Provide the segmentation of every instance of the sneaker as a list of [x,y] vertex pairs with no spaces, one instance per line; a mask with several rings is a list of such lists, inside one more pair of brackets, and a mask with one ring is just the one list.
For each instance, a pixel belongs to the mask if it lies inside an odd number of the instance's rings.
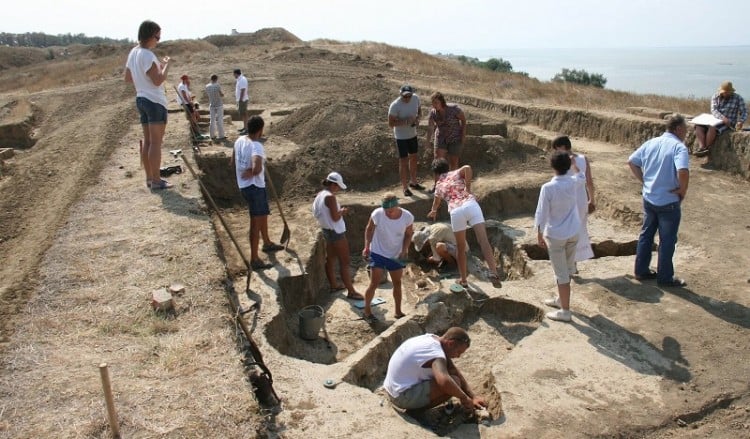
[[410,183],[409,186],[411,188],[416,189],[421,191],[425,190],[425,187],[418,183]]
[[685,280],[675,277],[669,281],[665,282],[657,282],[658,287],[659,286],[666,287],[683,287],[687,286],[687,284]]
[[552,320],[564,322],[570,322],[572,318],[570,310],[564,310],[560,309],[562,310],[553,311],[546,313],[546,317]]
[[413,196],[413,193],[408,188],[403,191],[405,197],[406,196]]
[[555,297],[557,298],[552,298],[546,299],[542,302],[546,305],[555,308],[560,308],[560,302],[559,297]]
[[169,189],[173,187],[173,185],[167,181],[162,179],[158,182],[151,182],[150,189],[153,190],[160,190]]
[[646,273],[641,275],[637,275],[635,276],[636,280],[640,281],[647,280],[652,280],[657,278],[657,274],[654,270],[650,270]]
[[262,246],[262,251],[268,253],[269,253],[277,251],[285,249],[284,248],[284,247],[278,244],[273,243]]

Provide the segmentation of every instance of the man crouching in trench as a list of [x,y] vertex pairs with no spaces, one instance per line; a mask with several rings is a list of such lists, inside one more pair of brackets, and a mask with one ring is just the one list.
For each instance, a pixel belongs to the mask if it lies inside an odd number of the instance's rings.
[[392,403],[398,407],[409,410],[433,408],[453,397],[458,398],[465,409],[473,413],[474,409],[486,408],[487,404],[483,398],[474,393],[451,359],[460,357],[470,346],[470,338],[464,329],[457,327],[451,327],[440,337],[433,334],[419,335],[406,340],[399,346],[390,359],[383,387],[389,395]]

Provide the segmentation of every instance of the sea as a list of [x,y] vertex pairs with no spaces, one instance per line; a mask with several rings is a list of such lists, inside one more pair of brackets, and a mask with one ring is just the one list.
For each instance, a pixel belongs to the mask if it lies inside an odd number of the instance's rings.
[[527,72],[531,77],[547,82],[564,68],[584,70],[590,73],[600,73],[608,80],[604,88],[640,94],[654,94],[692,98],[710,98],[724,80],[732,81],[737,92],[748,101],[750,97],[750,46],[725,47],[620,48],[552,49],[498,49],[468,50],[458,54],[485,60],[492,58],[501,58],[511,63],[515,72]]

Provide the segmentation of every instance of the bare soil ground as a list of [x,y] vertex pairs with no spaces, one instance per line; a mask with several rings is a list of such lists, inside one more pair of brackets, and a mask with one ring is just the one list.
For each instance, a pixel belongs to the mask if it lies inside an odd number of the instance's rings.
[[[33,112],[35,144],[3,162],[0,180],[0,310],[1,316],[0,437],[110,437],[97,365],[108,362],[124,437],[431,437],[438,433],[452,437],[706,437],[727,438],[750,437],[750,352],[747,341],[750,324],[748,181],[693,161],[675,263],[689,288],[668,290],[633,279],[633,255],[613,255],[581,263],[581,275],[573,284],[574,323],[567,325],[540,319],[541,301],[555,292],[549,262],[525,257],[518,248],[531,242],[531,218],[539,186],[550,177],[540,147],[556,132],[481,107],[463,106],[471,123],[514,125],[517,141],[492,134],[474,138],[463,160],[477,169],[476,187],[508,280],[499,291],[487,283],[479,257],[472,260],[471,298],[449,294],[450,274],[426,270],[416,255],[406,272],[404,302],[408,318],[395,320],[388,282],[376,294],[387,302],[374,308],[382,323],[371,327],[359,318],[359,311],[339,293],[330,294],[320,269],[321,244],[309,211],[319,180],[331,169],[340,170],[351,188],[340,199],[353,210],[348,225],[357,289],[364,291],[368,279],[359,255],[365,221],[383,190],[398,190],[394,147],[385,122],[387,109],[402,82],[416,83],[424,100],[436,88],[451,95],[488,99],[472,91],[476,84],[456,78],[413,73],[388,56],[368,58],[339,49],[288,42],[177,55],[172,73],[204,78],[217,71],[227,96],[232,92],[231,70],[238,66],[249,73],[252,103],[266,118],[269,167],[293,236],[289,249],[269,256],[275,268],[251,274],[249,295],[244,292],[247,270],[189,173],[173,176],[174,190],[152,194],[144,184],[137,151],[141,130],[134,113],[132,92],[118,73],[97,81],[34,92],[18,91],[0,95],[0,107],[17,100]],[[491,420],[474,424],[437,412],[414,417],[396,412],[377,389],[389,352],[401,337],[456,323],[472,332],[474,345],[458,362],[473,385],[491,397]],[[598,210],[591,218],[592,241],[610,249],[636,239],[640,218],[640,191],[624,164],[635,145],[573,137],[574,148],[590,157],[597,186]],[[193,157],[184,118],[172,113],[165,138],[164,164],[181,164],[165,151],[181,148],[194,164],[197,160],[230,228],[246,252],[247,215],[235,189],[228,160],[238,124],[227,127],[230,142],[201,148],[201,157]],[[260,409],[247,378],[245,347],[227,301],[227,290],[235,291],[245,308],[257,301],[262,305],[244,316],[271,372],[284,409],[276,414]],[[327,340],[305,341],[298,338],[298,309],[314,303],[325,308]],[[187,286],[171,315],[152,312],[150,291],[177,281]],[[431,199],[419,192],[403,204],[423,222]],[[275,240],[283,226],[274,204],[270,225]],[[611,111],[611,118],[647,125],[646,119]],[[427,181],[430,151],[423,151],[420,175]],[[333,390],[321,386],[326,379],[334,380]]]

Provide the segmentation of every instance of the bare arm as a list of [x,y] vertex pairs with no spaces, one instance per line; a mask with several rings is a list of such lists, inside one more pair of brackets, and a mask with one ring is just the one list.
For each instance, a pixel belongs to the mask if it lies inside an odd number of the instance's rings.
[[409,246],[411,242],[414,230],[413,229],[413,224],[410,224],[405,230],[404,239],[402,245],[401,258],[403,259],[407,258]]
[[129,68],[126,67],[125,72],[124,78],[125,82],[129,83],[133,83],[133,79],[132,74]]
[[169,57],[164,57],[163,62],[159,65],[155,61],[146,73],[147,75],[156,86],[160,86],[166,79],[167,75],[167,71],[169,66]]
[[628,164],[632,173],[638,181],[642,184],[643,184],[643,176],[642,169],[638,166],[634,165],[632,162],[628,162]]
[[244,170],[241,174],[243,178],[250,178],[258,175],[263,172],[263,158],[257,154],[252,157],[252,167]]
[[461,109],[457,117],[460,123],[461,129],[461,145],[464,145],[465,141],[466,133],[466,126],[467,122],[465,116],[465,115]]
[[435,194],[434,198],[433,199],[432,209],[428,212],[427,217],[432,219],[435,220],[436,218],[437,213],[441,203],[441,198]]
[[346,211],[346,208],[338,209],[336,198],[334,195],[330,195],[325,198],[325,204],[328,208],[331,216],[331,218],[334,222],[339,220],[343,215]]
[[689,183],[689,169],[678,169],[678,174],[679,188],[672,191],[674,193],[678,195],[681,201],[683,201],[686,195]]
[[371,217],[366,227],[365,232],[365,239],[364,248],[362,254],[365,257],[369,257],[370,249],[370,245],[372,241],[374,234],[376,226]]
[[593,179],[590,165],[587,157],[585,158],[586,164],[586,173],[585,171],[586,179],[586,187],[588,195],[588,203],[590,207],[591,212],[595,205],[595,196]]
[[473,176],[473,172],[471,167],[468,165],[463,165],[459,170],[460,175],[464,178],[466,191],[471,194],[471,184]]
[[[455,367],[451,364],[450,372],[448,364],[445,359],[438,358],[433,361],[431,366],[436,383],[443,393],[453,396],[459,399],[464,407],[468,409],[481,408],[486,406],[486,402],[480,397],[475,396],[468,387],[468,385]],[[455,381],[454,376],[459,379],[459,383]],[[463,383],[466,387],[461,387]]]

